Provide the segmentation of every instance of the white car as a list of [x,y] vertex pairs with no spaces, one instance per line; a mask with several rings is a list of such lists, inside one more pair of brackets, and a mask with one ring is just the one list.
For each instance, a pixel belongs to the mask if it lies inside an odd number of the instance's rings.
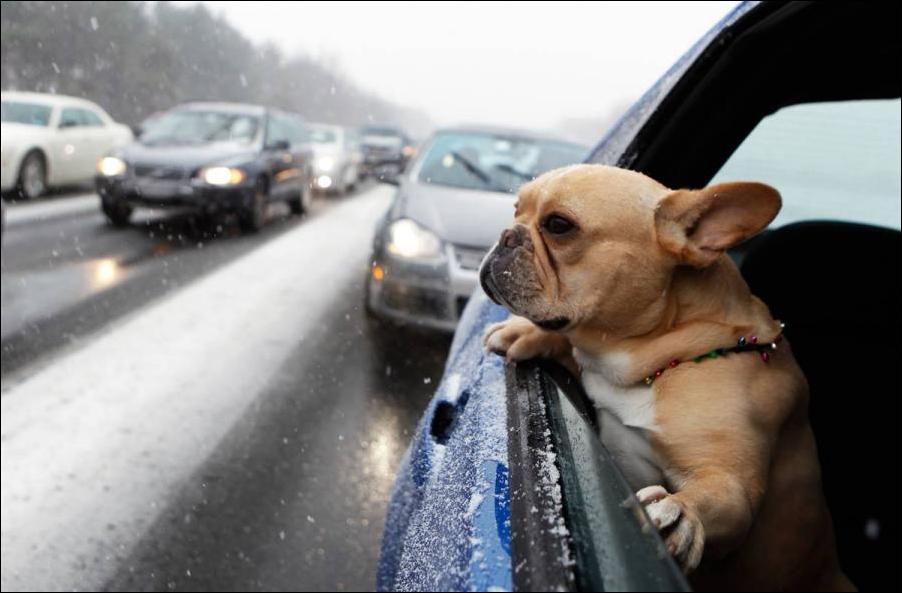
[[30,199],[38,197],[50,187],[89,182],[93,179],[98,160],[112,149],[129,143],[134,138],[130,128],[113,120],[101,107],[89,101],[69,96],[11,91],[2,93],[2,122],[0,130],[0,189],[3,193],[15,191],[23,198]]
[[308,124],[308,143],[314,155],[312,166],[314,188],[319,191],[341,194],[346,193],[359,183],[363,157],[361,152],[359,139],[355,131],[334,125]]

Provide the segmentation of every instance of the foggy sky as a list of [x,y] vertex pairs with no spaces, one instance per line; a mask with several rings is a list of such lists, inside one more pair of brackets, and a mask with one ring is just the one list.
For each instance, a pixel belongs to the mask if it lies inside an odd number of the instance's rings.
[[273,42],[289,55],[301,52],[327,62],[364,87],[392,101],[425,110],[439,124],[488,123],[539,128],[551,127],[568,118],[604,117],[638,97],[702,34],[735,6],[735,2],[580,3],[576,2],[523,3],[316,3],[218,2],[204,2],[256,42]]

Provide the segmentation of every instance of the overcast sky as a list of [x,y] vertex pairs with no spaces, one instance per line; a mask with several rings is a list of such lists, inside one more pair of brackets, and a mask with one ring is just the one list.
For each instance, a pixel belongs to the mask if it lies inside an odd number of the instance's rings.
[[222,2],[205,2],[254,41],[273,41],[288,54],[303,53],[328,61],[361,85],[392,101],[425,110],[438,124],[489,123],[535,128],[551,127],[568,118],[607,116],[611,110],[635,100],[698,38],[734,6],[735,2],[653,2],[443,3],[387,2],[336,3]]

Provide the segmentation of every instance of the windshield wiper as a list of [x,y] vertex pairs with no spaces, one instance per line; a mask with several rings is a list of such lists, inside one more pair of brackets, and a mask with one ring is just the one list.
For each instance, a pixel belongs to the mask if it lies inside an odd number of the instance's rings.
[[495,168],[513,175],[521,178],[526,181],[531,181],[535,178],[533,175],[523,172],[506,163],[501,163],[493,165],[494,169]]
[[460,162],[463,166],[465,170],[482,181],[486,186],[492,186],[491,179],[487,173],[467,158],[462,155],[457,151],[450,151],[450,155]]

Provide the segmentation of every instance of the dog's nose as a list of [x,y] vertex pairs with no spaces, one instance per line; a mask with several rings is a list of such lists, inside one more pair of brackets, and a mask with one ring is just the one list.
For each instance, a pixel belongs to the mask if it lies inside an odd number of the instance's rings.
[[507,229],[503,231],[499,242],[504,248],[512,249],[523,244],[522,236],[514,229]]

